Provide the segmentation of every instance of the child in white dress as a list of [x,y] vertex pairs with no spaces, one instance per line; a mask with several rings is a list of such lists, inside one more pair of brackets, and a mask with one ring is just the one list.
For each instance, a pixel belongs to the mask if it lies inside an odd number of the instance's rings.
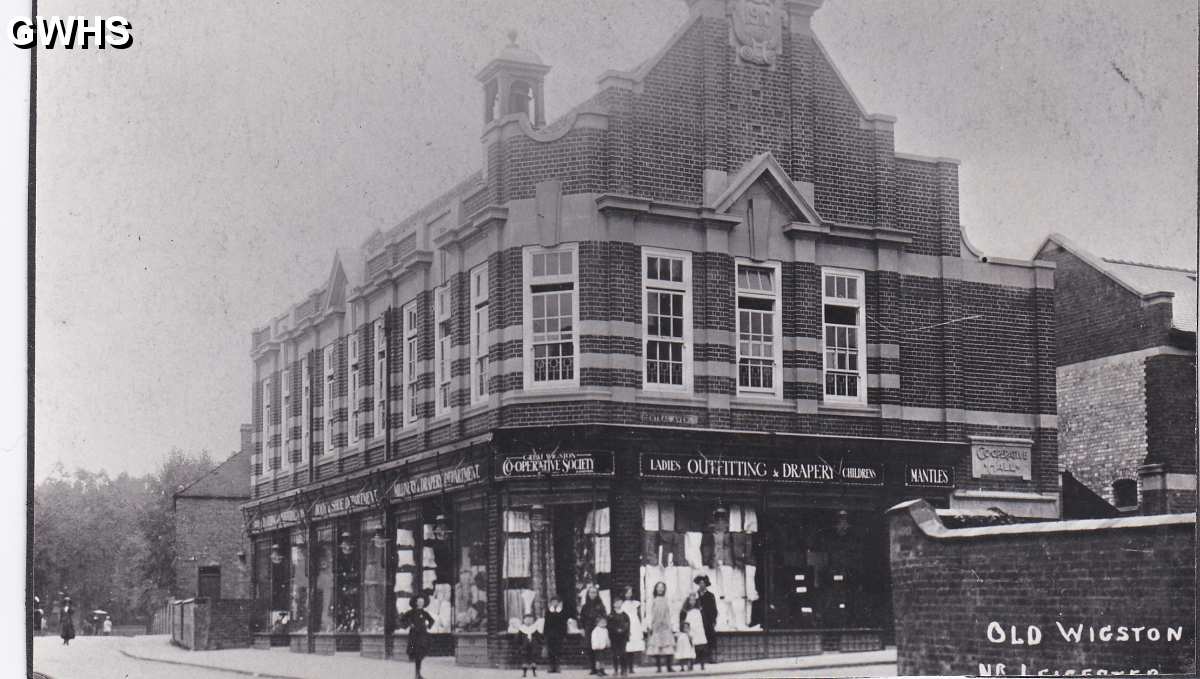
[[685,622],[680,625],[680,630],[676,635],[676,640],[674,654],[674,662],[678,663],[681,671],[685,668],[689,671],[694,670],[694,663],[696,656],[695,650],[689,632],[689,624]]
[[[607,618],[601,617],[596,620],[596,625],[592,631],[590,642],[593,653],[599,657],[603,657],[603,652],[607,650],[610,646],[610,640],[607,628]],[[606,672],[601,665],[597,665],[595,676],[605,676]]]

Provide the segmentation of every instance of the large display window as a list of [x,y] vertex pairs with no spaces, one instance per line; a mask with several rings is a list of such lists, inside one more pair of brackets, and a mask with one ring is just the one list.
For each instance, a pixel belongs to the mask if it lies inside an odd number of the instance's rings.
[[253,545],[253,553],[252,574],[254,586],[253,613],[251,620],[252,632],[271,632],[271,569],[270,556],[271,541],[269,537],[264,536],[256,539]]
[[310,617],[313,632],[333,631],[334,553],[334,527],[327,524],[316,528],[316,541],[312,554],[315,565],[315,581],[313,585],[313,606]]
[[461,511],[457,512],[457,528],[455,538],[457,562],[455,566],[457,573],[457,581],[451,591],[447,592],[452,598],[453,632],[482,632],[487,630],[486,581],[487,549],[487,530],[483,509]]
[[386,542],[382,517],[365,517],[361,524],[361,534],[362,612],[361,632],[368,634],[382,634],[384,630],[384,612],[387,604],[386,597],[387,578],[386,573]]
[[361,606],[360,534],[359,520],[347,519],[337,523],[338,539],[334,553],[335,575],[335,590],[333,600],[332,619],[334,632],[352,633],[360,631]]
[[290,633],[307,631],[308,619],[308,598],[309,582],[306,533],[305,529],[296,529],[290,533],[290,580],[288,614],[289,618],[287,628]]
[[587,589],[596,587],[607,611],[611,609],[611,592],[612,548],[610,532],[610,511],[607,505],[592,503],[546,505],[536,504],[511,507],[503,512],[502,590],[504,599],[502,609],[509,629],[518,628],[525,614],[541,619],[550,600],[556,597],[562,600],[567,617],[576,619]]
[[640,591],[644,610],[650,610],[654,588],[659,581],[664,584],[672,622],[676,624],[687,596],[696,591],[695,579],[705,575],[711,584],[709,588],[716,598],[718,615],[716,625],[717,631],[762,630],[762,619],[764,578],[760,566],[762,558],[762,542],[760,538],[760,518],[757,508],[749,504],[706,502],[675,502],[648,500],[643,503],[643,535]]

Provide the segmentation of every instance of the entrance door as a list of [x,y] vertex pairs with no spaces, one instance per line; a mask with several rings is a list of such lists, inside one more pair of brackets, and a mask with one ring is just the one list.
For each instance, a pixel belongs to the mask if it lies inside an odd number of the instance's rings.
[[219,599],[221,595],[221,583],[220,566],[200,566],[198,574],[197,596],[202,598]]

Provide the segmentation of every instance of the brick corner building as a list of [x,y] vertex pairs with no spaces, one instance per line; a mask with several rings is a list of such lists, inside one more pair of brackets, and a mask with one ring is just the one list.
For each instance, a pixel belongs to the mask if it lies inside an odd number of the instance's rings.
[[1059,234],[1050,236],[1038,251],[1037,259],[1056,263],[1055,316],[1060,459],[1063,467],[1087,487],[1123,511],[1156,513],[1196,511],[1197,439],[1196,325],[1197,271],[1097,257]]
[[[878,648],[892,632],[884,509],[906,500],[1031,518],[1057,518],[1060,504],[1055,399],[1053,265],[984,257],[964,240],[958,214],[958,161],[895,152],[892,117],[865,112],[811,30],[819,0],[690,0],[688,17],[665,46],[636,70],[604,72],[594,95],[554,122],[544,120],[544,81],[551,69],[534,52],[513,43],[476,75],[481,85],[482,166],[390,230],[371,234],[359,252],[338,252],[317,288],[252,332],[253,498],[244,507],[253,545],[256,644],[308,652],[403,657],[398,618],[415,594],[429,598],[436,653],[453,654],[461,665],[512,664],[511,621],[541,613],[552,596],[576,619],[585,592],[594,587],[607,608],[627,590],[647,614],[658,583],[675,615],[701,574],[711,580],[719,608],[709,645],[722,660]],[[583,635],[570,634],[567,652],[577,661]]]

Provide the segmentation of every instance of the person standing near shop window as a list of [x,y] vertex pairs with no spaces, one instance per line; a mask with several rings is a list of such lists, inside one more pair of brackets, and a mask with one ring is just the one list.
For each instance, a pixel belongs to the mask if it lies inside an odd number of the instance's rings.
[[563,609],[562,603],[558,597],[554,597],[550,601],[549,607],[544,618],[544,635],[550,667],[549,673],[560,673],[560,656],[563,643],[567,633],[567,616]]
[[421,672],[422,662],[429,652],[432,641],[428,630],[434,623],[433,619],[425,609],[427,601],[423,595],[416,595],[410,599],[410,609],[402,615],[399,624],[400,628],[409,630],[409,636],[406,650],[409,658],[415,665],[415,679],[423,679]]
[[697,596],[704,632],[707,642],[705,653],[706,657],[701,658],[701,665],[704,666],[705,662],[715,663],[715,654],[717,646],[715,625],[718,615],[716,599],[712,592],[707,589],[712,585],[706,574],[695,577],[694,582],[698,586]]
[[[706,651],[709,640],[705,631],[702,612],[697,594],[693,592],[688,595],[680,612],[680,630],[687,630],[694,653],[692,657],[699,660],[703,671],[707,655]],[[677,654],[676,660],[680,660]]]
[[614,676],[624,676],[628,674],[629,661],[627,647],[630,637],[630,618],[622,609],[624,601],[619,595],[613,602],[612,612],[608,617],[608,630],[611,647]]
[[[580,622],[585,634],[585,639],[590,639],[594,629],[600,621],[606,619],[607,611],[596,587],[593,585],[586,588],[585,599],[580,611]],[[603,671],[597,668],[596,649],[589,644],[589,655],[590,675],[596,675]]]
[[69,645],[70,640],[75,637],[75,632],[73,620],[74,609],[70,597],[65,597],[60,608],[60,635],[64,645]]
[[621,610],[629,617],[630,627],[629,638],[626,648],[626,668],[630,674],[634,673],[634,667],[637,661],[637,654],[645,652],[646,648],[645,639],[645,632],[640,609],[640,603],[635,596],[633,586],[627,586],[624,591],[624,602]]
[[676,644],[676,640],[672,631],[671,610],[666,595],[667,588],[665,582],[660,581],[654,585],[649,614],[649,637],[645,653],[654,657],[657,673],[662,671],[662,661],[665,656],[668,672],[673,672],[672,659]]

